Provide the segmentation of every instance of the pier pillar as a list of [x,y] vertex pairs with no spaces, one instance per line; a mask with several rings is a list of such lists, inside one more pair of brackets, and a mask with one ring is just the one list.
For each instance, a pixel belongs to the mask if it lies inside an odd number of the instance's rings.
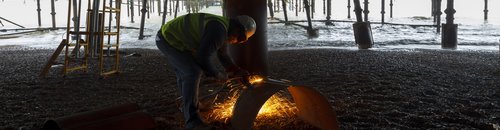
[[390,0],[390,18],[393,18],[393,0]]
[[131,23],[134,23],[134,1],[132,0],[128,1],[130,2],[130,11],[131,19]]
[[311,12],[310,15],[311,13],[311,18],[314,19],[315,7],[315,0],[311,0],[309,6]]
[[327,0],[327,15],[326,20],[327,20],[325,24],[328,25],[333,25],[333,22],[331,20],[331,0]]
[[382,0],[381,5],[381,24],[384,25],[385,23],[385,0]]
[[436,0],[431,0],[431,16],[433,17],[433,21],[435,24],[436,21],[436,17],[437,19],[436,14]]
[[[268,4],[269,13],[271,17],[271,18],[275,18],[274,17],[273,5],[272,0],[268,0],[267,4]],[[274,8],[275,10],[275,7]]]
[[347,0],[348,4],[347,9],[348,7],[348,14],[347,18],[350,19],[351,17],[351,0]]
[[364,21],[366,22],[370,21],[368,19],[369,9],[367,8],[369,8],[368,4],[369,4],[368,0],[364,0],[364,11],[363,9],[364,17]]
[[441,10],[441,6],[442,0],[436,0],[436,13],[435,11],[436,15],[435,13],[436,20],[436,24],[437,28],[435,29],[437,29],[436,33],[440,33],[441,31],[441,17],[442,13]]
[[362,9],[360,4],[360,0],[354,0],[355,12],[357,23],[356,21],[353,25],[355,39],[355,43],[356,43],[359,49],[367,49],[372,47],[373,43],[373,39],[371,29],[370,22],[368,21],[363,22],[362,15],[362,13],[363,9]]
[[55,4],[54,0],[51,0],[51,13],[50,13],[52,16],[52,28],[55,29],[56,27],[56,21],[55,14],[56,16],[55,8]]
[[126,0],[127,10],[127,17],[130,17],[130,1],[128,0]]
[[442,27],[443,31],[442,38],[442,48],[445,49],[456,49],[457,45],[457,24],[454,24],[454,15],[456,12],[456,10],[454,8],[454,0],[447,0],[447,9],[445,10],[446,16],[446,24],[443,24]]
[[309,38],[313,38],[318,37],[318,31],[317,29],[313,29],[312,26],[311,16],[312,12],[310,9],[311,9],[310,5],[308,0],[303,0],[304,5],[306,13],[306,15],[308,23],[307,31]]
[[326,12],[326,0],[323,0],[323,13],[325,16]]
[[40,0],[37,0],[37,5],[38,19],[38,26],[41,27],[41,11],[40,4]]
[[[286,1],[284,0],[282,0],[282,5],[284,16],[285,22],[289,22],[288,21],[287,10],[286,5]],[[288,23],[284,23],[286,24]]]
[[168,0],[164,0],[164,1],[163,5],[164,3],[163,8],[162,21],[162,25],[165,24],[166,20],[167,10],[168,4]]
[[483,9],[484,13],[484,20],[486,21],[488,18],[488,11],[489,13],[488,8],[488,0],[483,0],[485,1],[484,10]]
[[[300,10],[298,6],[299,5],[298,0],[295,0],[295,13],[297,17],[298,15],[298,11]],[[290,0],[292,1],[294,0]]]
[[251,17],[255,20],[257,27],[255,34],[251,37],[248,40],[244,45],[228,45],[230,55],[233,59],[236,64],[251,73],[258,73],[266,75],[268,71],[267,64],[267,36],[266,32],[267,28],[267,23],[266,0],[226,0],[227,8],[227,15],[230,17],[234,17],[240,15],[247,15]]
[[143,0],[142,5],[141,13],[142,11],[141,22],[140,27],[139,38],[137,39],[142,40],[143,40],[145,36],[144,35],[144,29],[145,19],[147,11],[147,2],[148,4],[147,0]]

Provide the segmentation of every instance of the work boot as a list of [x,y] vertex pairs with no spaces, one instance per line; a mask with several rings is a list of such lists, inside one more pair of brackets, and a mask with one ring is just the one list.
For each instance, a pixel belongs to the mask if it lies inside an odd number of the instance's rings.
[[213,126],[208,125],[204,123],[201,123],[195,127],[189,130],[218,130],[218,128]]

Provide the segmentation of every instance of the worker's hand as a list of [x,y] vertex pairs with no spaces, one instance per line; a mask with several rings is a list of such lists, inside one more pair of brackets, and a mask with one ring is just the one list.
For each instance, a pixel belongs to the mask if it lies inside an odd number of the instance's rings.
[[234,73],[233,71],[233,76],[235,77],[242,76],[246,76],[251,74],[246,70],[242,69],[240,69],[236,70]]
[[226,82],[228,79],[228,77],[226,73],[222,72],[218,72],[215,76],[216,80],[220,82]]

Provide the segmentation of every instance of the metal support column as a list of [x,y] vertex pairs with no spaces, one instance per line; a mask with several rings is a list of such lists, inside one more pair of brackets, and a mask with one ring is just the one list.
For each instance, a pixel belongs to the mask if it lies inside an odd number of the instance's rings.
[[327,12],[326,23],[324,24],[329,25],[333,25],[333,22],[331,20],[331,1],[333,0],[327,0]]
[[51,0],[51,13],[50,13],[52,16],[52,28],[55,29],[56,27],[56,23],[55,14],[56,16],[55,7],[55,2],[54,1],[56,0]]
[[[361,9],[360,0],[354,0],[355,11],[357,23],[356,21],[353,25],[355,39],[355,43],[356,43],[359,49],[367,49],[372,47],[373,45],[373,40],[370,22],[368,21],[363,21],[362,14],[363,9]],[[365,0],[365,4],[366,2],[367,4],[367,0]],[[367,16],[365,12],[365,17]],[[366,8],[366,4],[365,5]]]
[[347,18],[350,19],[351,19],[351,0],[347,0],[348,7],[347,5],[348,10],[348,14]]
[[130,11],[131,19],[131,23],[134,23],[134,1],[132,0],[130,0]]
[[40,4],[40,0],[37,0],[37,5],[38,19],[38,26],[41,27],[41,11]]
[[454,15],[456,12],[456,10],[454,8],[454,0],[447,0],[447,9],[445,10],[446,16],[446,24],[443,24],[442,30],[443,28],[442,41],[442,48],[445,49],[456,49],[457,45],[457,29],[458,25],[456,24],[454,24]]
[[381,24],[384,25],[385,23],[385,0],[382,0],[381,3]]
[[364,11],[363,9],[364,16],[364,20],[365,22],[370,21],[368,19],[369,9],[367,8],[369,8],[368,4],[369,4],[368,0],[364,0]]
[[144,36],[144,27],[146,14],[147,10],[146,8],[147,4],[147,0],[143,0],[143,5],[141,10],[142,14],[141,19],[140,31],[139,36],[139,40],[143,40]]
[[167,9],[168,0],[164,0],[163,12],[162,17],[162,25],[165,24],[166,19]]
[[484,13],[484,20],[486,21],[488,18],[488,11],[489,13],[488,8],[488,0],[484,0],[485,4],[484,5],[484,11],[483,9]]
[[390,18],[393,18],[393,0],[390,0]]
[[437,29],[436,33],[440,33],[441,31],[441,14],[442,16],[441,8],[442,0],[435,0],[437,1],[436,4],[436,8],[437,6],[436,11],[436,16],[437,14],[436,18],[437,16],[436,21]]
[[[282,5],[284,16],[285,22],[289,22],[288,21],[287,11],[286,4],[286,0],[282,0]],[[284,23],[286,24],[288,23]]]
[[267,36],[266,32],[267,28],[267,23],[266,0],[226,0],[227,6],[227,15],[230,17],[234,17],[240,15],[247,15],[251,17],[256,21],[257,27],[255,34],[251,37],[249,39],[246,44],[242,45],[229,45],[229,52],[236,64],[252,73],[260,73],[266,75],[268,71],[267,64]]

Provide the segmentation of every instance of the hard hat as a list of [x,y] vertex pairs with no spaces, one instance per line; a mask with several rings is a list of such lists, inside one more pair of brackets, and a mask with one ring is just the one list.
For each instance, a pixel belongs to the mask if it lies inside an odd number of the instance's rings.
[[243,26],[244,30],[243,30],[246,36],[246,40],[247,39],[253,35],[255,33],[256,29],[256,24],[254,20],[254,19],[249,16],[245,15],[240,15],[236,17],[236,18],[241,25]]

